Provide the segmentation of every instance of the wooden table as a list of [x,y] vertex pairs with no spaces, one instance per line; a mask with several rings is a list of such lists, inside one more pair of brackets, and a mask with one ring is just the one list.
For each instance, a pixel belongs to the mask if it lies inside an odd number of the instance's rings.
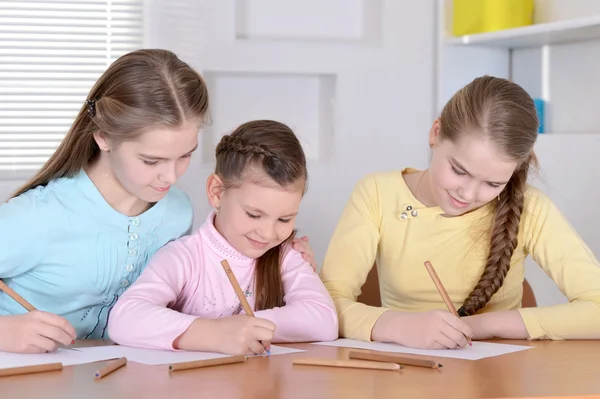
[[534,349],[476,361],[441,358],[436,359],[444,365],[441,370],[407,367],[400,371],[375,371],[292,365],[292,359],[301,357],[346,358],[350,349],[302,344],[288,345],[308,352],[250,359],[245,363],[169,373],[166,366],[147,366],[131,362],[123,368],[99,381],[94,380],[92,373],[105,362],[68,367],[62,371],[0,378],[0,397],[25,399],[78,398],[102,399],[191,398],[338,398],[342,399],[369,398],[462,398],[516,398],[547,397],[574,398],[578,395],[600,395],[600,341],[533,342],[521,341],[504,341],[519,345],[532,345]]

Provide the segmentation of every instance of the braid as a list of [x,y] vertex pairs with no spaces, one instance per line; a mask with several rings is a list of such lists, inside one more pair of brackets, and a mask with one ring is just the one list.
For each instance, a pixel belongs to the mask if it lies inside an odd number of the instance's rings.
[[261,155],[265,157],[276,157],[275,154],[266,147],[258,144],[250,144],[245,140],[239,137],[235,137],[230,135],[223,136],[216,149],[216,155],[218,156],[223,153],[232,152],[239,154]]
[[519,225],[524,202],[524,195],[530,162],[525,162],[513,175],[506,187],[501,194],[496,208],[494,222],[490,242],[490,249],[485,268],[476,286],[465,300],[462,307],[458,311],[460,316],[472,315],[484,307],[501,286],[509,270],[512,256],[517,245]]

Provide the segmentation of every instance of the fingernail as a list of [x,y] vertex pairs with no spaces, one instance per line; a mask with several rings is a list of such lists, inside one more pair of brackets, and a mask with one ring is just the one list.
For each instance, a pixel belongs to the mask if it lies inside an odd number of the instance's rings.
[[72,340],[71,343],[72,345],[75,344],[75,340]]

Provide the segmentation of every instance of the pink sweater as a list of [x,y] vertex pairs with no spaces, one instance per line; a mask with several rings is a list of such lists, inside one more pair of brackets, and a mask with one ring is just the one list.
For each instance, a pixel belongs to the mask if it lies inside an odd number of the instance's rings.
[[[228,261],[242,289],[246,291],[248,302],[254,309],[253,281],[255,260],[246,257],[237,251],[218,233],[213,224],[214,213],[211,213],[201,228],[192,235],[181,238],[166,245],[153,256],[146,269],[137,280],[120,298],[110,313],[108,328],[110,338],[118,344],[140,347],[173,350],[173,341],[184,332],[196,318],[219,318],[244,313],[240,303],[220,263],[224,258]],[[272,321],[276,326],[273,342],[298,342],[335,340],[338,336],[338,321],[334,303],[318,276],[297,251],[291,249],[284,255],[282,271],[285,307],[256,311],[254,316]]]

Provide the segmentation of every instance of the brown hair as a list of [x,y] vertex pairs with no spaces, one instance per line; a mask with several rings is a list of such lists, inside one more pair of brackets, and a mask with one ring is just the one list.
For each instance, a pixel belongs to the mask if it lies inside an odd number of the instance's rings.
[[101,131],[110,139],[117,142],[133,140],[149,128],[164,127],[177,127],[188,121],[202,121],[208,113],[208,92],[205,83],[199,74],[170,51],[158,49],[143,49],[123,55],[110,65],[90,90],[87,101],[83,105],[67,134],[55,152],[33,178],[15,192],[13,198],[39,185],[45,185],[53,179],[72,176],[96,159],[100,150],[93,136],[95,132]]
[[496,145],[502,153],[518,162],[518,166],[501,194],[496,205],[493,224],[491,231],[489,253],[482,276],[459,310],[461,316],[471,315],[482,309],[502,285],[510,267],[511,259],[516,246],[528,175],[530,164],[537,168],[537,162],[533,149],[537,136],[538,122],[534,102],[524,89],[516,84],[504,79],[488,76],[484,76],[474,80],[455,94],[444,107],[440,119],[440,137],[456,143],[463,134],[482,134]]
[[[299,182],[303,182],[306,191],[307,173],[305,154],[299,141],[291,129],[287,126],[279,122],[268,120],[257,120],[248,122],[242,125],[229,135],[223,136],[216,148],[216,167],[215,172],[223,181],[224,189],[241,185],[244,181],[251,181],[258,184],[266,184],[265,175],[283,189],[292,188]],[[284,242],[268,251],[256,260],[255,299],[255,310],[261,310],[284,306],[284,299],[283,284],[281,276],[281,264],[284,253],[295,235],[295,230]]]

